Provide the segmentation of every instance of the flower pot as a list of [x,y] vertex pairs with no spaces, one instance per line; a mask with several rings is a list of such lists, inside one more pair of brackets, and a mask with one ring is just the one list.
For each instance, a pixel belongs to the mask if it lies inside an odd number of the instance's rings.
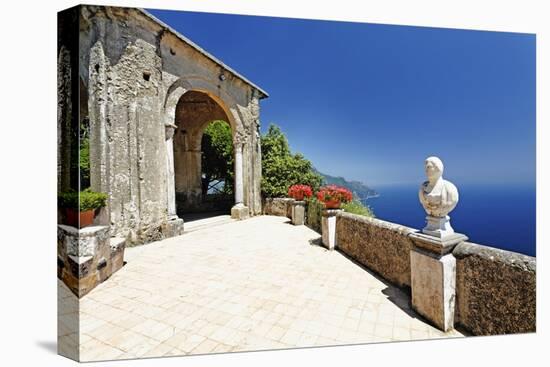
[[83,228],[92,224],[94,217],[94,209],[81,212],[76,209],[70,208],[65,208],[65,224],[75,227],[79,228]]
[[327,209],[339,209],[341,205],[341,202],[338,200],[331,200],[329,201],[324,202],[326,210]]

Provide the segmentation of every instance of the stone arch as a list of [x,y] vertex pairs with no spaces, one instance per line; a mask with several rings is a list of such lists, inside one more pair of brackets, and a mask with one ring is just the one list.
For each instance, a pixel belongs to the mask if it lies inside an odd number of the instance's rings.
[[198,76],[191,75],[177,79],[175,82],[171,84],[167,91],[164,103],[165,126],[172,125],[175,120],[175,112],[176,106],[182,95],[189,91],[198,91],[206,94],[220,105],[227,115],[229,120],[227,121],[230,125],[234,134],[242,129],[242,124],[238,112],[237,103],[234,97],[229,93],[219,88],[216,83]]
[[[216,83],[197,76],[190,75],[183,78],[179,78],[173,82],[167,90],[163,105],[163,115],[166,132],[167,181],[168,218],[177,218],[178,206],[180,213],[185,209],[185,205],[177,205],[177,202],[181,202],[189,196],[196,203],[200,202],[199,187],[202,187],[197,177],[201,169],[195,170],[193,183],[194,189],[190,189],[187,193],[177,192],[176,187],[181,190],[181,175],[177,181],[176,176],[181,174],[180,166],[176,171],[176,165],[181,164],[176,158],[175,154],[178,147],[178,130],[176,112],[178,104],[186,93],[202,93],[216,103],[223,112],[221,119],[225,120],[231,128],[237,161],[242,162],[242,148],[246,135],[240,114],[239,106],[233,96],[218,87]],[[235,204],[242,204],[243,199],[242,186],[242,179],[243,171],[242,166],[235,165]],[[202,122],[194,141],[201,141],[204,129],[213,119]],[[196,164],[200,159],[197,150],[193,159]]]
[[227,122],[231,128],[233,137],[235,134],[235,120],[231,111],[219,97],[201,89],[192,89],[181,94],[174,109],[174,121],[175,133],[173,139],[174,175],[175,199],[178,216],[184,212],[199,211],[204,211],[211,209],[209,205],[205,204],[203,194],[202,169],[202,138],[206,127],[215,120],[222,120]]

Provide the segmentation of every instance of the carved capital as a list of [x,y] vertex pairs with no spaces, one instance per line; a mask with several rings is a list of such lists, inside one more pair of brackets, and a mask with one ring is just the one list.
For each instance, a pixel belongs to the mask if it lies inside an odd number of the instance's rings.
[[234,146],[237,147],[242,147],[247,141],[248,137],[243,132],[237,131],[234,136],[233,141]]
[[169,140],[173,138],[175,131],[176,128],[177,130],[177,126],[173,124],[165,124],[165,140]]

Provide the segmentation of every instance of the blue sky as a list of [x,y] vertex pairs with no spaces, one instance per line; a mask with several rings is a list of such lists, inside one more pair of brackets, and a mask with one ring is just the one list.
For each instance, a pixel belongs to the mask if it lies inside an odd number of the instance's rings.
[[154,15],[201,46],[268,92],[270,97],[261,101],[262,133],[273,121],[283,129],[294,152],[301,152],[322,172],[364,182],[373,187],[391,184],[419,183],[424,180],[423,163],[426,156],[437,155],[445,162],[445,176],[457,184],[535,184],[535,107],[535,35],[357,23],[149,10]]

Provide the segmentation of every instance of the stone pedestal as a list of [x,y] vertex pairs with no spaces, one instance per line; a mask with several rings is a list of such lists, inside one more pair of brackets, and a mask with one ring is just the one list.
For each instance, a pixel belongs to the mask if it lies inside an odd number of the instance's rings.
[[231,218],[234,219],[240,220],[245,219],[249,217],[249,208],[244,205],[245,204],[239,203],[238,203],[231,208]]
[[421,231],[425,234],[436,237],[443,238],[453,235],[455,233],[453,229],[450,224],[450,220],[449,216],[441,217],[436,217],[428,215],[426,218],[426,227]]
[[455,298],[456,270],[456,261],[451,252],[454,247],[461,242],[467,240],[466,236],[455,233],[444,238],[440,238],[420,233],[414,233],[409,236],[414,244],[410,257],[411,265],[411,278],[412,306],[415,311],[429,320],[436,326],[444,331],[452,330],[454,326]]
[[122,238],[110,238],[108,226],[91,226],[81,229],[65,225],[58,225],[58,276],[76,296],[82,297],[122,267],[126,240]]
[[336,246],[336,216],[342,209],[323,209],[322,212],[321,224],[322,230],[322,244],[330,250],[333,250]]
[[306,202],[304,201],[294,201],[292,204],[292,213],[291,217],[293,225],[303,225],[305,222],[305,214]]

